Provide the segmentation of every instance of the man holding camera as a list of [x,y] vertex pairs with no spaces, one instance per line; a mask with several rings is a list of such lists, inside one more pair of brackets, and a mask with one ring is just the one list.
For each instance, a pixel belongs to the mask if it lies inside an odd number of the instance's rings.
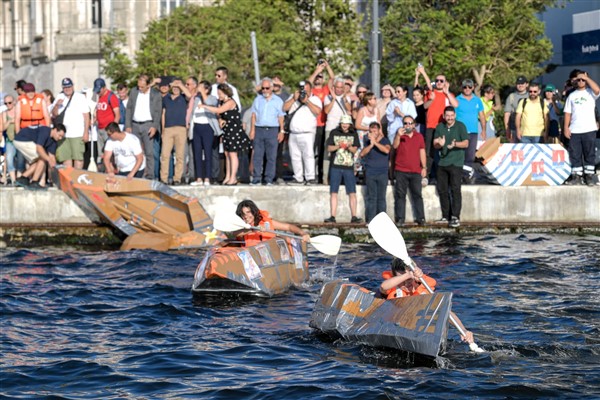
[[[309,78],[309,81],[313,83],[313,88],[312,93],[320,99],[322,103],[331,94],[333,81],[335,76],[331,68],[325,59],[320,59],[314,72]],[[323,108],[317,119],[317,124],[315,142],[315,148],[317,168],[318,178],[318,183],[322,184],[324,177],[323,168],[325,140],[325,127],[327,115]],[[323,72],[326,68],[329,77],[327,85],[325,82]]]
[[301,81],[298,89],[285,103],[283,109],[290,115],[289,128],[289,148],[291,161],[294,174],[294,181],[290,184],[303,185],[305,180],[307,184],[316,184],[315,175],[315,162],[314,147],[317,124],[317,116],[321,113],[322,107],[321,100],[316,96],[312,95],[312,85],[310,81]]

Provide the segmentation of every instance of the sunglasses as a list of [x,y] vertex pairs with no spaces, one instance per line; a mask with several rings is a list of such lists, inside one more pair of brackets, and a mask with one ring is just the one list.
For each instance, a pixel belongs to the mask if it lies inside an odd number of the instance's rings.
[[443,79],[436,79],[435,82],[439,82],[443,83],[446,81]]
[[461,87],[464,89],[473,89],[473,86],[466,85]]
[[576,79],[573,79],[572,82],[585,82],[585,80],[580,78]]
[[262,90],[269,90],[272,88],[270,87],[262,87]]
[[539,94],[539,92],[537,91],[529,91],[529,94]]
[[404,125],[413,125],[416,123],[412,122],[403,122]]
[[6,105],[10,105],[14,103],[12,101],[8,102],[8,101],[3,103]]

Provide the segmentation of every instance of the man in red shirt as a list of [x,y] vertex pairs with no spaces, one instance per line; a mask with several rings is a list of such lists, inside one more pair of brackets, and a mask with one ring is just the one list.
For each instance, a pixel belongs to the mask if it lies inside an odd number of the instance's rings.
[[106,88],[106,84],[103,78],[99,78],[94,81],[94,91],[98,96],[98,101],[96,107],[96,121],[98,137],[98,153],[103,154],[105,144],[108,139],[108,136],[105,129],[111,122],[119,123],[120,119],[119,100],[118,96]]
[[405,221],[405,214],[406,198],[407,192],[410,192],[411,202],[414,208],[415,222],[419,225],[425,225],[424,207],[422,195],[422,186],[421,181],[427,174],[425,147],[423,136],[415,128],[415,121],[413,117],[409,115],[405,115],[403,119],[403,126],[399,128],[393,143],[393,147],[396,151],[395,156],[395,166],[394,170],[395,180],[394,187],[395,209],[395,220],[398,225],[403,226]]
[[433,89],[429,94],[429,99],[425,102],[424,106],[427,111],[425,142],[427,161],[427,173],[431,174],[435,150],[432,145],[434,132],[437,126],[443,119],[444,109],[450,105],[455,108],[458,107],[458,102],[453,94],[449,90],[449,83],[443,74],[439,74],[432,83]]
[[[333,91],[332,84],[335,76],[331,68],[326,60],[320,59],[315,70],[309,79],[313,84],[312,94],[316,96],[320,99],[322,104],[324,104],[325,98]],[[323,108],[317,118],[317,127],[315,139],[315,153],[317,172],[317,182],[320,184],[324,183],[324,174],[323,170],[325,141],[325,127],[327,116]],[[326,68],[329,76],[327,86],[324,82],[323,70]]]

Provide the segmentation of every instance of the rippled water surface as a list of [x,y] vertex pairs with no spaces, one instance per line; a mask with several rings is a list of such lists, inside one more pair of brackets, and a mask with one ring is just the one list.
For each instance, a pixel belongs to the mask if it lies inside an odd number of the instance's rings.
[[430,363],[406,354],[322,338],[307,326],[321,284],[335,275],[375,290],[391,258],[375,245],[344,245],[336,261],[311,251],[312,280],[305,286],[271,299],[194,298],[190,290],[200,252],[165,253],[148,251],[85,251],[63,248],[1,250],[0,312],[1,320],[0,398],[133,398],[286,399],[577,398],[600,398],[600,237],[530,234],[409,241],[409,252],[424,271],[438,280],[438,290],[454,292],[453,309],[487,352],[483,354],[470,353],[453,328],[449,333],[448,352]]

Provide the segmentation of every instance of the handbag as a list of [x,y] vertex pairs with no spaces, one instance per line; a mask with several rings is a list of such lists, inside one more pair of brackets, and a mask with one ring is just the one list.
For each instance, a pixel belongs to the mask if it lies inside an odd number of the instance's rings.
[[63,111],[58,114],[52,121],[53,126],[55,126],[58,124],[63,124],[64,119],[66,111],[69,106],[74,94],[72,94],[67,104],[63,110]]

